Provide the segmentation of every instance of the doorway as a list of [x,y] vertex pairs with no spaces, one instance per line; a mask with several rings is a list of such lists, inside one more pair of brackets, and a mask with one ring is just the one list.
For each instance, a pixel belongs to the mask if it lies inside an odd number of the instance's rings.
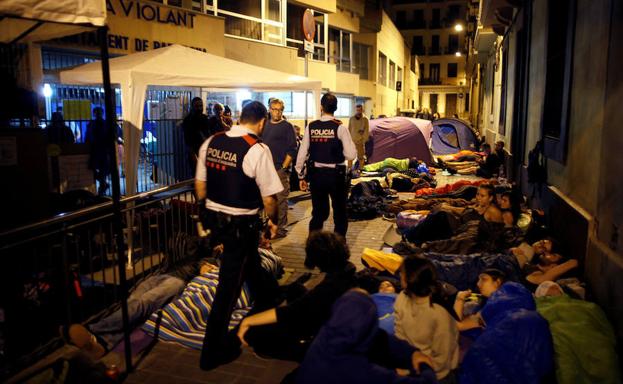
[[430,109],[433,114],[437,112],[438,104],[438,94],[430,94]]
[[453,117],[457,112],[457,94],[446,94],[446,111],[445,116],[448,117]]

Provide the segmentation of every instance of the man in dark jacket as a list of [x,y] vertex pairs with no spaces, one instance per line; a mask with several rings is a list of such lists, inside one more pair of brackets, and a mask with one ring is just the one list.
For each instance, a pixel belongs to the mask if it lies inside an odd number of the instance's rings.
[[336,233],[321,231],[317,231],[310,234],[305,247],[306,254],[305,265],[309,268],[318,267],[325,275],[324,279],[310,291],[284,305],[248,316],[241,322],[237,335],[240,342],[252,346],[256,353],[284,360],[301,361],[311,341],[324,323],[329,319],[333,303],[344,293],[357,285],[355,266],[348,261],[350,255],[348,247],[344,238]]
[[189,154],[189,162],[191,169],[191,173],[195,171],[198,154],[199,149],[203,143],[209,136],[209,126],[208,117],[203,112],[203,102],[201,98],[196,97],[192,100],[190,113],[185,117],[182,123],[184,138]]
[[[321,118],[310,123],[306,129],[296,162],[296,169],[299,175],[301,191],[307,191],[309,182],[312,201],[312,218],[309,224],[310,232],[322,229],[330,211],[329,199],[333,208],[334,230],[342,236],[346,236],[348,225],[346,209],[346,202],[348,191],[346,172],[348,160],[348,169],[357,155],[357,150],[348,130],[334,115],[338,105],[337,97],[330,92],[321,97],[321,106],[322,114]],[[305,164],[309,164],[308,168],[304,173]]]

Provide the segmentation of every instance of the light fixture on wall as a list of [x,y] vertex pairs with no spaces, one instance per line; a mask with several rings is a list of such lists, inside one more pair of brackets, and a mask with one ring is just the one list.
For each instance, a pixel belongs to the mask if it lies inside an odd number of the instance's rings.
[[455,54],[456,57],[461,57],[462,55],[460,51],[457,51]]
[[454,29],[456,32],[460,32],[463,31],[463,27],[462,24],[457,23],[454,27]]

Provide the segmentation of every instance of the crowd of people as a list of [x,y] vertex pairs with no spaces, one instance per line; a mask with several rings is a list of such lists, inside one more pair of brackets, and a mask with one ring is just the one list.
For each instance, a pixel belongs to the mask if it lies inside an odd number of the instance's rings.
[[[214,117],[204,116],[202,99],[193,100],[191,112],[184,121],[183,130],[195,170],[195,196],[199,204],[202,224],[210,233],[204,250],[189,258],[182,274],[174,267],[135,290],[128,303],[133,325],[146,320],[149,314],[173,298],[194,293],[183,288],[194,276],[210,274],[212,283],[202,331],[200,367],[208,371],[239,358],[243,347],[252,348],[258,356],[299,362],[299,366],[283,380],[288,383],[436,383],[541,383],[570,376],[572,382],[583,375],[562,375],[556,359],[557,339],[565,337],[550,327],[552,315],[541,317],[534,297],[573,295],[570,290],[553,283],[578,267],[577,260],[564,260],[554,239],[543,238],[529,245],[525,237],[507,237],[516,232],[522,211],[517,193],[486,182],[477,185],[473,204],[454,204],[453,198],[429,202],[433,207],[422,221],[403,232],[403,241],[394,245],[395,254],[376,251],[364,252],[362,260],[368,268],[357,272],[345,239],[349,227],[345,204],[349,191],[347,174],[356,159],[364,166],[363,146],[369,134],[369,125],[360,105],[347,128],[333,115],[337,108],[337,98],[328,92],[320,99],[322,118],[309,123],[301,140],[294,126],[283,117],[284,101],[271,99],[267,107],[257,101],[245,101],[237,124],[230,124],[221,105],[214,105]],[[270,240],[287,236],[287,204],[293,168],[301,190],[311,190],[312,212],[305,249],[305,267],[319,270],[323,277],[313,286],[306,284],[307,275],[283,287],[277,283],[278,273],[267,271],[265,259]],[[88,327],[74,325],[62,330],[65,339],[99,358],[120,338],[120,314],[115,314]],[[240,310],[239,298],[250,296],[251,300],[244,316],[232,324],[234,311]],[[322,229],[332,207],[335,226],[333,233]],[[607,364],[609,372],[590,373],[621,379],[617,368]],[[488,155],[481,166],[495,169],[499,163],[487,165]],[[609,330],[592,330],[600,335]]]

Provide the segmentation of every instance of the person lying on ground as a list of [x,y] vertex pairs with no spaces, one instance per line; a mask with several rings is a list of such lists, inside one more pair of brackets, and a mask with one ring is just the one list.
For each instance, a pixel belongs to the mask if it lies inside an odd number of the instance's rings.
[[527,264],[524,268],[525,280],[524,284],[532,291],[536,290],[537,286],[545,281],[556,281],[562,276],[578,267],[578,260],[573,259],[565,260],[559,253],[547,252],[538,256],[534,263]]
[[552,334],[555,353],[556,379],[558,384],[593,383],[621,383],[622,376],[616,349],[616,338],[612,326],[601,308],[594,303],[576,299],[566,295],[561,286],[551,281],[545,281],[539,285],[535,293],[537,310],[548,322]]
[[357,288],[346,293],[335,302],[331,316],[319,331],[300,366],[294,373],[296,384],[315,383],[342,383],[365,384],[388,383],[436,383],[435,374],[430,368],[433,364],[431,358],[407,343],[379,329],[375,304],[366,292]]
[[[152,314],[142,327],[143,331],[162,340],[173,342],[193,349],[202,350],[204,337],[219,281],[219,275],[218,270],[210,273],[195,277],[186,287],[182,295],[165,306],[161,310]],[[261,280],[276,286],[277,280],[283,273],[282,261],[280,257],[268,249],[259,248],[261,270]],[[255,298],[249,286],[246,282],[242,287],[240,296],[236,300],[228,326],[228,330],[234,329],[249,312],[255,304]],[[277,293],[276,297],[279,298],[290,291],[291,285],[299,285],[304,276],[295,282],[279,288],[283,292]]]
[[528,264],[533,260],[534,256],[541,257],[539,256],[548,253],[559,253],[559,247],[552,237],[546,237],[531,244],[524,242],[520,243],[517,247],[513,247],[508,250],[516,257],[521,268]]
[[433,212],[417,225],[404,231],[403,236],[409,241],[418,245],[428,241],[447,239],[458,233],[463,232],[462,226],[467,225],[472,221],[478,221],[486,225],[489,223],[498,224],[503,224],[503,218],[502,213],[494,202],[494,187],[490,184],[481,184],[478,188],[475,204],[469,208],[461,207],[456,207],[443,203],[434,208]]
[[394,305],[397,297],[396,288],[390,281],[384,280],[379,285],[378,292],[370,294],[377,308],[377,313],[379,321],[379,327],[389,334],[393,335],[395,334],[394,327],[395,320],[394,309]]
[[[426,251],[407,242],[400,242],[394,246],[394,254],[366,248],[361,257],[363,264],[374,270],[385,272],[398,277],[399,268],[404,258],[410,255],[417,255],[429,259],[435,266],[437,273],[438,279],[455,287],[460,290],[475,289],[480,274],[486,269],[493,268],[502,271],[508,280],[525,283],[525,273],[528,272],[528,276],[534,273],[529,279],[544,277],[538,275],[543,272],[523,268],[528,265],[532,266],[531,258],[524,257],[523,252],[532,252],[532,256],[536,254],[535,263],[542,258],[546,260],[541,264],[545,264],[553,258],[544,255],[553,249],[551,239],[544,239],[536,242],[531,246],[524,243],[521,247],[511,249],[508,253],[501,253],[448,254]],[[555,268],[550,265],[549,274],[557,279],[562,277],[566,270],[562,268]],[[575,260],[568,264],[578,264]],[[549,267],[544,265],[544,269]]]
[[[487,271],[479,285],[482,294],[487,296],[487,301],[477,316],[477,324],[483,329],[470,346],[461,364],[459,379],[460,384],[485,383],[532,383],[553,382],[551,376],[554,370],[552,337],[546,320],[538,314],[532,294],[520,284],[512,282],[501,283],[504,277],[492,271]],[[456,309],[458,313],[462,312],[462,302],[467,294],[461,294]]]
[[456,172],[463,175],[470,174],[475,174],[480,177],[487,178],[491,178],[499,172],[500,165],[502,165],[502,162],[496,152],[492,152],[489,144],[485,143],[482,147],[484,154],[484,158],[477,159],[478,166],[472,166],[456,170],[458,171]]
[[436,240],[423,243],[421,247],[430,252],[448,253],[457,254],[469,254],[481,252],[500,253],[507,249],[518,245],[525,237],[524,233],[516,224],[520,214],[519,206],[515,199],[510,191],[499,194],[498,199],[504,225],[502,226],[497,223],[491,223],[487,221],[470,221],[456,230],[454,235],[448,239]]
[[336,233],[323,231],[314,231],[308,237],[305,249],[306,253],[305,266],[311,268],[318,267],[325,275],[324,279],[315,287],[298,299],[287,304],[258,313],[251,314],[243,320],[231,339],[239,344],[249,345],[259,354],[285,360],[301,361],[310,342],[330,316],[332,304],[344,293],[357,285],[355,266],[349,262],[350,252],[344,238]]
[[[187,256],[183,262],[168,268],[171,272],[150,277],[138,285],[132,292],[128,298],[128,311],[130,328],[133,329],[147,320],[151,314],[161,308],[168,302],[179,296],[187,285],[194,277],[208,275],[218,277],[218,268],[215,260],[222,252],[222,246],[214,247],[212,257],[198,260],[189,256],[199,251],[194,247],[197,243],[189,242],[186,249]],[[101,358],[123,339],[123,325],[121,309],[120,309],[94,323],[85,326],[81,324],[73,324],[67,327],[61,327],[61,334],[65,341],[80,348],[93,358]],[[284,272],[280,258],[270,250],[270,242],[263,237],[258,249],[261,259],[261,265],[267,273],[267,278],[275,279]]]
[[454,383],[454,377],[453,370],[457,368],[459,360],[459,353],[458,340],[459,334],[456,322],[447,310],[440,305],[433,302],[433,294],[440,290],[440,286],[434,266],[428,259],[412,255],[405,258],[400,269],[401,286],[403,290],[398,296],[395,303],[395,334],[399,339],[404,340],[432,358],[437,379],[441,382]]
[[[188,282],[197,275],[210,272],[217,268],[214,264],[214,259],[200,258],[201,252],[200,247],[206,240],[187,237],[185,244],[185,255],[184,260],[175,265],[169,265],[170,261],[178,259],[170,255],[163,261],[165,273],[155,275],[148,278],[136,286],[127,299],[129,327],[133,329],[143,323],[152,313],[160,308],[167,302],[180,294]],[[87,326],[80,324],[72,324],[68,326],[61,326],[61,335],[66,342],[80,348],[93,358],[98,359],[102,357],[123,339],[123,324],[121,307],[109,315]],[[212,256],[217,256],[218,250]]]
[[409,169],[417,169],[419,162],[415,157],[400,159],[390,157],[382,161],[374,163],[367,164],[363,167],[363,171],[368,172],[382,171],[383,170],[389,168],[393,169],[397,171],[405,171]]

